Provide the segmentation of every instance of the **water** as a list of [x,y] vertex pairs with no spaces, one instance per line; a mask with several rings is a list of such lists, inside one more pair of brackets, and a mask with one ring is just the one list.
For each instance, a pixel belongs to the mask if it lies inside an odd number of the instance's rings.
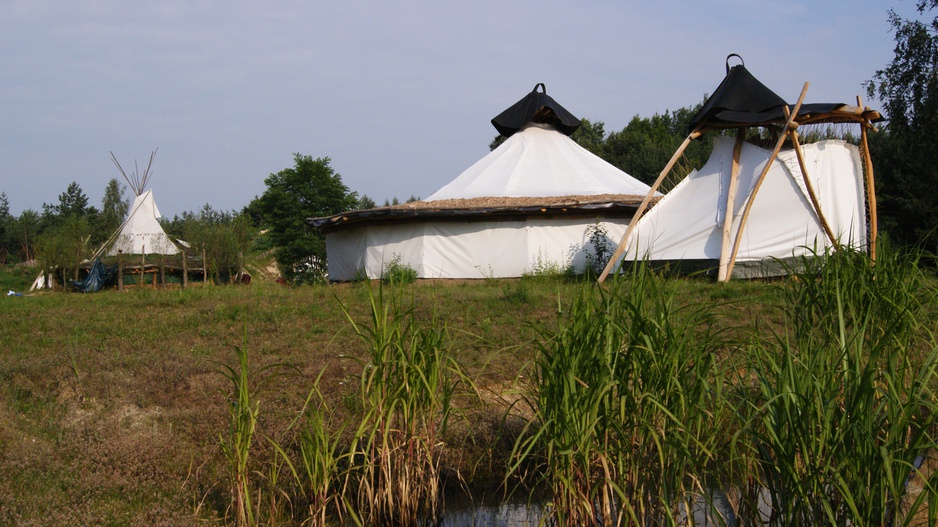
[[545,515],[546,505],[523,502],[508,502],[500,504],[478,504],[467,508],[455,509],[448,507],[444,518],[444,527],[537,527]]
[[[499,503],[474,502],[468,499],[448,498],[443,527],[538,527],[547,515],[547,501],[543,499],[537,500],[525,498],[519,499],[512,499]],[[691,505],[691,513],[693,517],[693,525],[699,527],[735,527],[739,523],[724,491],[714,490],[709,498],[698,496]],[[677,525],[687,523],[686,509],[679,512]],[[768,505],[764,500],[760,504],[760,509]]]

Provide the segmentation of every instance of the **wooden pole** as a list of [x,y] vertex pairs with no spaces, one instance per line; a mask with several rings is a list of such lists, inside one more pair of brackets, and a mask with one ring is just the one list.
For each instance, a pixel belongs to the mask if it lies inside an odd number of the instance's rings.
[[[839,244],[829,224],[824,215],[818,199],[810,179],[804,159],[801,145],[798,136],[797,131],[793,130],[791,133],[793,143],[804,183],[814,210],[818,219],[830,242],[836,250],[840,250]],[[788,111],[786,106],[786,113]]]
[[207,267],[208,269],[206,258],[206,252],[204,248],[203,248],[202,252],[202,256],[203,278],[203,285],[206,285],[208,281],[207,278]]
[[144,282],[145,274],[144,275],[145,267],[145,245],[141,247],[141,256],[140,275],[139,279],[138,286],[143,286]]
[[[878,233],[877,204],[874,179],[873,167],[870,154],[867,135],[867,128],[871,126],[869,122],[865,120],[861,124],[861,139],[863,148],[867,190],[868,206],[870,217],[870,234],[869,247],[871,260],[875,262],[876,256],[876,244]],[[857,98],[858,107],[862,108],[861,100],[859,96]]]
[[663,181],[690,143],[701,136],[700,130],[696,130],[688,135],[661,172],[633,216],[626,231],[623,235],[615,251],[598,279],[598,283],[603,283],[606,278],[614,267],[617,260],[626,249],[626,244],[630,235],[638,221],[647,208],[648,204]]
[[161,254],[160,261],[159,273],[160,289],[165,288],[166,284],[165,279],[165,256]]
[[729,259],[731,244],[730,240],[734,221],[734,208],[738,186],[739,161],[743,142],[745,137],[745,128],[742,127],[737,130],[737,135],[734,147],[730,178],[727,192],[720,260],[718,274],[718,281],[724,282],[727,281],[727,263]]
[[187,260],[186,253],[183,249],[182,253],[182,275],[181,286],[184,290],[187,287],[188,277]]
[[794,109],[789,116],[782,132],[771,155],[767,161],[764,168],[752,189],[742,215],[738,229],[736,234],[732,252],[727,265],[727,275],[724,281],[729,281],[733,269],[740,245],[746,222],[759,189],[772,165],[791,130],[796,129],[798,125],[795,119],[803,102],[809,84],[806,81]]
[[122,250],[118,250],[117,256],[118,262],[118,268],[117,291],[123,291],[123,273],[122,254],[123,256]]

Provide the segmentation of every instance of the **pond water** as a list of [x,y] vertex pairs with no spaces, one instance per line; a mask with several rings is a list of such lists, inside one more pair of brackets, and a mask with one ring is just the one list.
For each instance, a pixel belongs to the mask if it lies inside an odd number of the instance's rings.
[[[520,499],[516,498],[501,502],[474,502],[464,498],[448,497],[443,527],[538,527],[547,514],[547,500],[542,498],[537,500],[525,498]],[[737,525],[737,520],[727,497],[722,491],[715,491],[710,498],[698,497],[691,506],[691,513],[693,517],[693,525],[700,527],[724,526],[729,527]],[[685,509],[679,516],[678,525],[686,523],[687,515]],[[760,507],[768,505],[763,502]]]
[[509,502],[495,505],[479,504],[470,507],[458,508],[447,507],[443,526],[448,527],[537,527],[545,513],[545,505],[522,502]]

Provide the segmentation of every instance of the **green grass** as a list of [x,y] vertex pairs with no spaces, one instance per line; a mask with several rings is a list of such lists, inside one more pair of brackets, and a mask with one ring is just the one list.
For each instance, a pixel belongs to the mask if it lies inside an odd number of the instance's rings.
[[[264,389],[249,394],[257,402],[256,433],[247,461],[255,516],[260,524],[287,525],[322,517],[313,474],[322,483],[325,471],[354,474],[355,465],[345,453],[373,406],[363,387],[363,364],[373,363],[375,338],[362,339],[349,320],[370,328],[377,306],[369,282],[296,288],[256,280],[250,287],[202,286],[185,289],[109,291],[94,294],[41,293],[0,299],[0,524],[52,523],[74,525],[233,522],[231,474],[218,435],[232,429],[229,399],[236,385],[218,370],[225,363],[240,377],[241,364],[232,349],[250,349],[246,372],[249,385],[272,364],[289,364],[284,374],[268,378]],[[798,319],[785,305],[804,304],[799,298],[819,298],[807,307],[820,315],[836,304],[827,294],[802,288],[817,283],[808,279],[722,284],[660,276],[601,288],[562,279],[427,281],[402,286],[402,310],[387,312],[390,319],[403,316],[410,335],[438,335],[445,328],[445,339],[425,358],[458,365],[474,381],[479,397],[458,397],[446,403],[466,418],[437,429],[431,465],[448,482],[501,481],[524,418],[542,416],[528,430],[545,432],[555,425],[581,426],[574,436],[594,442],[589,451],[570,456],[559,447],[552,466],[560,467],[564,455],[596,474],[594,460],[604,461],[612,478],[606,487],[587,478],[587,496],[609,496],[608,508],[626,516],[676,515],[688,494],[749,475],[761,481],[767,464],[758,456],[760,442],[767,453],[777,448],[761,439],[770,435],[765,418],[784,387],[777,379],[820,367],[804,362],[785,363],[809,346],[841,349],[840,319],[802,340],[799,324],[808,331],[817,317]],[[897,306],[910,291],[923,304],[914,324],[887,318],[891,309],[878,306],[875,328],[870,314],[844,304],[845,341],[862,347],[845,365],[864,380],[853,392],[875,416],[865,429],[925,414],[906,411],[886,401],[912,401],[928,395],[928,332],[934,330],[935,279],[895,268],[896,279],[914,279],[914,288],[896,291],[860,276],[843,295],[887,298]],[[609,434],[590,438],[580,423],[563,423],[551,404],[606,405],[583,418],[605,423]],[[526,435],[518,444],[530,447],[530,457],[517,468],[552,475],[546,441]],[[884,357],[869,361],[870,350],[903,342],[910,353],[895,363],[894,391],[880,371],[893,371]],[[537,382],[562,377],[569,368],[584,368],[565,394],[541,399]],[[918,447],[906,445],[878,464],[901,474],[907,455]],[[859,481],[861,464],[838,461],[845,481]],[[439,404],[411,423],[439,424]],[[548,357],[555,350],[580,347],[582,357]],[[286,455],[299,477],[273,469]],[[823,361],[835,368],[830,379],[843,379],[844,360]],[[337,448],[332,456],[316,457],[309,445]],[[730,401],[742,418],[732,421],[719,401]],[[875,510],[850,491],[856,509]],[[334,515],[343,505],[326,499],[327,514]],[[621,449],[626,432],[634,431],[628,451]],[[412,350],[410,338],[392,341]],[[830,390],[833,380],[824,380],[820,388]]]

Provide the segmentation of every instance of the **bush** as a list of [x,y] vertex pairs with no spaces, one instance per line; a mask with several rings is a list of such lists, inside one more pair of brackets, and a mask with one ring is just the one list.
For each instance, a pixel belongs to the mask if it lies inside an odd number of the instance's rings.
[[394,254],[392,259],[385,268],[383,274],[382,279],[385,283],[392,284],[409,284],[415,282],[418,277],[418,272],[408,264],[402,262],[400,254]]

